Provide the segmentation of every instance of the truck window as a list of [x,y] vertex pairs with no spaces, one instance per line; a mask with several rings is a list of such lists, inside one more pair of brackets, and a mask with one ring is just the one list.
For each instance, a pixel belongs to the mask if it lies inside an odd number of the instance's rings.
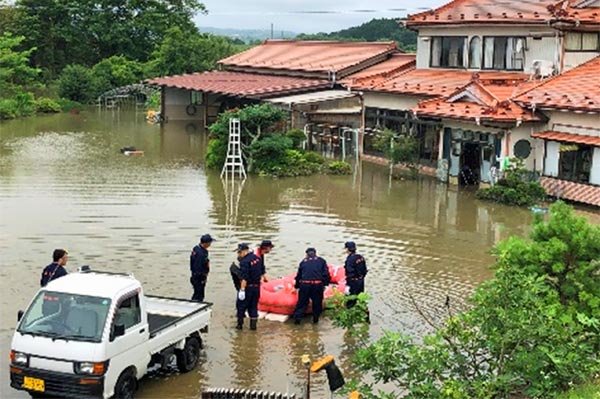
[[116,313],[115,321],[115,325],[124,325],[126,331],[130,328],[140,323],[141,321],[141,313],[139,303],[139,298],[137,294],[123,300],[118,307]]
[[22,319],[18,329],[21,333],[54,337],[70,340],[77,340],[97,342],[101,340],[103,329],[110,305],[110,299],[104,298],[48,291],[41,291],[34,300]]

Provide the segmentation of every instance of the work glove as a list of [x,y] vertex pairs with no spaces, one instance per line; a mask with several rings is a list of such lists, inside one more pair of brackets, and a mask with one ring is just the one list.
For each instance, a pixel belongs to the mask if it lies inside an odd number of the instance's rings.
[[238,293],[238,298],[240,301],[244,301],[245,299],[245,290],[240,290]]
[[344,291],[345,295],[349,295],[350,293],[350,287],[348,286],[346,286]]

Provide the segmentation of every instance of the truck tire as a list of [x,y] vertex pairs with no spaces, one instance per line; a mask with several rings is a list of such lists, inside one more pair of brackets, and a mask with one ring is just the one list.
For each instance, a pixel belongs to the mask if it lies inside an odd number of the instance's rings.
[[134,373],[132,369],[127,369],[120,375],[115,385],[114,394],[113,399],[133,399],[136,389],[137,385],[137,381]]
[[199,339],[196,337],[188,337],[186,341],[184,348],[176,353],[177,364],[178,368],[181,373],[186,373],[194,369],[197,365],[199,360],[200,350],[201,345]]

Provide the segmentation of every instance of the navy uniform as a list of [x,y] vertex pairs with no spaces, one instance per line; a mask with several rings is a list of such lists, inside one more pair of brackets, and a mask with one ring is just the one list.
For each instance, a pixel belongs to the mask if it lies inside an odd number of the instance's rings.
[[191,273],[190,282],[193,288],[193,292],[192,301],[196,301],[200,302],[204,301],[205,295],[205,288],[210,268],[210,264],[208,248],[214,240],[209,234],[205,234],[200,239],[200,244],[195,246],[192,250],[190,257],[190,271]]
[[[348,253],[348,255],[344,266],[346,278],[346,283],[349,288],[349,295],[357,295],[364,292],[364,278],[368,272],[366,262],[362,255],[356,253],[356,244],[351,241],[345,243],[345,247]],[[356,300],[351,300],[347,302],[347,307],[352,307],[356,304]]]
[[64,276],[68,274],[64,267],[68,260],[68,252],[63,249],[56,249],[53,253],[53,262],[45,267],[42,272],[40,282],[41,287],[45,286],[51,281]]
[[298,300],[294,313],[295,324],[299,324],[310,301],[312,302],[313,319],[313,323],[318,323],[323,306],[323,296],[325,287],[330,283],[330,276],[328,267],[326,261],[322,258],[317,256],[315,248],[308,248],[306,251],[306,257],[301,261],[295,278],[296,282],[295,287],[299,289]]
[[237,326],[238,330],[243,328],[243,321],[247,310],[250,319],[250,328],[256,331],[258,315],[258,303],[260,295],[260,285],[262,280],[266,280],[266,270],[261,258],[254,253],[250,252],[247,244],[243,243],[238,245],[237,251],[240,258],[240,271],[241,287],[238,293],[238,299],[236,303],[238,321]]

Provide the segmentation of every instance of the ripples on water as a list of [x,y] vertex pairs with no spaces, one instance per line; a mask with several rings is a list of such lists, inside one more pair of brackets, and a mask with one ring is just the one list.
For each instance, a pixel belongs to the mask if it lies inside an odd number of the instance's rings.
[[[287,386],[300,393],[305,374],[298,357],[306,352],[315,357],[332,353],[348,371],[353,344],[326,319],[319,325],[306,324],[299,326],[260,321],[258,333],[234,331],[234,294],[228,271],[234,246],[240,241],[256,243],[267,237],[277,245],[266,261],[271,277],[293,273],[307,246],[316,246],[320,255],[336,265],[343,261],[343,241],[356,240],[371,269],[366,288],[373,297],[372,309],[374,337],[384,328],[401,330],[417,337],[429,330],[411,305],[410,296],[435,320],[443,317],[446,294],[456,308],[464,307],[464,299],[478,283],[490,276],[490,246],[510,233],[524,233],[530,218],[527,212],[477,202],[471,193],[463,193],[428,180],[389,183],[384,169],[364,164],[356,168],[354,176],[283,179],[251,178],[242,185],[223,185],[216,172],[204,170],[203,155],[206,142],[205,134],[186,134],[185,127],[171,122],[163,128],[150,126],[129,114],[91,114],[59,115],[0,124],[0,234],[2,307],[0,333],[2,341],[2,375],[7,376],[5,361],[16,310],[24,308],[38,286],[39,273],[55,247],[69,248],[71,270],[85,263],[99,269],[134,272],[147,291],[161,295],[187,297],[191,294],[188,279],[188,254],[200,234],[210,231],[218,240],[211,249],[211,270],[206,299],[215,302],[213,319],[201,367],[187,375],[156,374],[141,386],[140,397],[197,397],[205,386],[242,386],[284,391]],[[145,151],[145,157],[124,157],[118,149],[131,144]],[[314,384],[314,395],[324,396],[326,382],[320,374]],[[3,384],[0,391],[2,397],[23,397]]]

